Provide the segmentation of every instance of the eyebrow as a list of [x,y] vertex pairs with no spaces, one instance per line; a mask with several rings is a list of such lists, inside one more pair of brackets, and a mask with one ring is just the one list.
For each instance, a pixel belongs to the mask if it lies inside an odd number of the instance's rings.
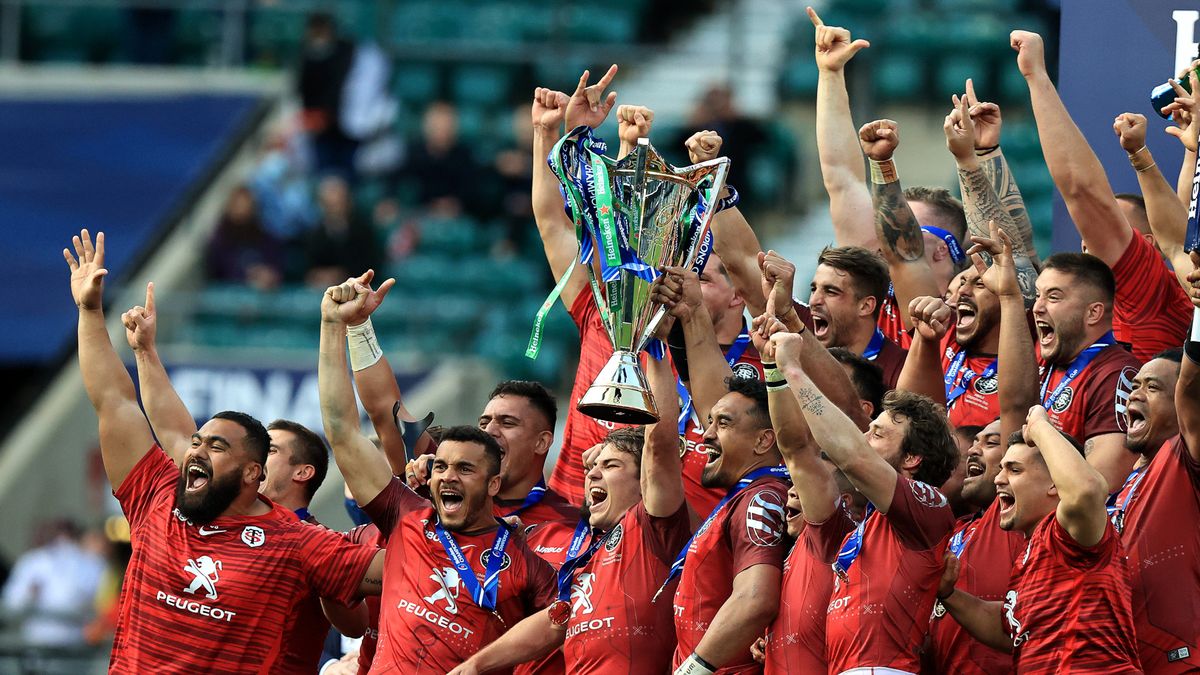
[[[224,437],[217,435],[211,435],[207,437],[210,443],[215,443],[219,442],[228,445],[232,445],[229,440]],[[197,432],[192,435],[192,440],[199,440],[204,443],[206,437]]]

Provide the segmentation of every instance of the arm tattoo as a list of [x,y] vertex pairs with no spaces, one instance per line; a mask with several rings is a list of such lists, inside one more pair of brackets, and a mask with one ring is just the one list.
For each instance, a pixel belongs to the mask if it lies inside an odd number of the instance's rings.
[[921,259],[925,254],[923,233],[904,196],[900,183],[893,181],[885,184],[871,183],[871,189],[876,211],[875,223],[876,235],[883,246],[885,258],[896,258],[905,262],[911,262]]
[[1026,309],[1030,309],[1036,299],[1036,281],[1038,274],[1037,270],[1029,255],[1023,253],[1020,255],[1014,254],[1013,258],[1019,285]]
[[1003,209],[991,184],[987,179],[983,170],[978,168],[970,170],[959,169],[958,172],[968,226],[972,235],[989,237],[988,221],[993,220],[1013,241],[1013,256],[1018,282],[1027,307],[1031,306],[1035,295],[1035,284],[1037,272],[1030,255],[1025,248],[1009,213]]
[[809,388],[804,388],[799,390],[796,394],[802,409],[803,410],[817,416],[822,416],[825,412],[824,397],[820,392]]
[[1010,233],[1016,241],[1021,242],[1029,253],[1035,267],[1039,263],[1033,243],[1033,228],[1017,183],[1010,170],[1003,153],[997,152],[988,158],[980,160],[980,168],[991,185],[1002,207],[1008,214],[1015,228]]

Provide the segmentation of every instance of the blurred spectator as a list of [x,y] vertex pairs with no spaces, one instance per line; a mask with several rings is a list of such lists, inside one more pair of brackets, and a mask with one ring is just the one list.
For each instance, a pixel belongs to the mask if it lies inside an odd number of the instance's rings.
[[350,41],[339,36],[333,15],[320,12],[311,15],[306,24],[302,57],[297,84],[303,110],[304,125],[312,140],[318,174],[337,173],[349,179],[353,177],[354,157],[358,143],[343,130],[342,119],[343,94],[347,78],[353,65],[355,49]]
[[381,176],[395,171],[403,160],[404,148],[399,136],[393,131],[400,105],[390,93],[391,67],[389,57],[377,44],[359,44],[355,49],[352,67],[348,73],[342,94],[341,127],[347,135],[358,143],[353,165],[358,175]]
[[299,239],[312,228],[316,218],[308,173],[310,160],[302,136],[293,129],[282,128],[273,132],[265,145],[264,153],[249,181],[259,205],[259,212],[265,229],[277,239],[284,242],[292,242]]
[[93,617],[95,599],[105,565],[104,556],[81,546],[79,528],[67,519],[47,524],[38,546],[19,557],[4,588],[3,601],[5,610],[18,616],[22,621],[22,640],[31,645],[46,647],[76,647],[85,645],[83,628]]
[[512,121],[513,143],[496,154],[493,165],[499,192],[497,202],[500,206],[500,213],[506,229],[506,240],[500,243],[506,251],[493,251],[499,253],[520,250],[520,245],[531,228],[533,217],[530,187],[532,180],[533,167],[531,151],[533,134],[529,119],[529,105],[520,105],[514,111]]
[[254,195],[247,186],[238,186],[231,195],[208,248],[207,263],[209,280],[248,284],[260,290],[274,289],[281,281],[283,257],[282,243],[265,230],[262,222]]
[[344,179],[336,176],[328,176],[321,181],[318,187],[318,201],[320,214],[317,226],[308,236],[306,247],[308,265],[304,280],[311,286],[323,288],[344,281],[348,276],[361,274],[367,268],[378,269],[381,261],[380,248],[370,225],[355,213],[348,184]]
[[418,204],[438,216],[451,217],[461,214],[465,208],[473,206],[474,185],[481,178],[469,148],[458,139],[458,114],[453,105],[444,102],[434,102],[426,110],[423,117],[422,136],[412,147],[403,172],[407,180],[415,185]]
[[711,86],[697,103],[690,115],[686,127],[675,140],[668,152],[680,153],[687,138],[697,130],[714,130],[724,139],[721,155],[731,159],[729,182],[736,186],[746,179],[749,159],[755,156],[760,147],[766,144],[769,137],[766,128],[758,121],[745,116],[736,108],[733,93],[729,86],[721,84]]

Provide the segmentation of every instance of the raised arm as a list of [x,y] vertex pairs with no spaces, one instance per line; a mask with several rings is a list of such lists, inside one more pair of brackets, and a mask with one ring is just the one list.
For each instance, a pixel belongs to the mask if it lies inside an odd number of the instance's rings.
[[333,451],[334,458],[352,495],[359,504],[368,504],[387,486],[393,474],[387,459],[361,431],[359,425],[359,414],[346,357],[346,325],[339,315],[338,306],[364,300],[369,290],[359,284],[348,282],[327,289],[321,303],[321,326],[318,377],[319,396],[325,435]]
[[830,209],[836,242],[839,246],[854,245],[873,250],[878,247],[874,226],[874,210],[870,193],[866,186],[865,166],[852,117],[844,71],[846,65],[859,50],[870,46],[866,39],[852,40],[850,32],[843,28],[824,25],[816,11],[809,7],[807,13],[815,28],[815,54],[818,71],[816,102],[816,141],[822,177],[830,202]]
[[950,614],[965,630],[982,643],[1004,652],[1010,653],[1014,650],[1011,638],[1005,633],[1003,621],[1003,603],[999,601],[985,601],[977,597],[955,587],[960,571],[960,561],[948,551],[945,556],[946,564],[939,586],[937,598]]
[[1050,422],[1045,409],[1039,405],[1030,409],[1024,432],[1026,442],[1037,447],[1046,464],[1059,497],[1056,518],[1061,526],[1082,546],[1089,547],[1098,543],[1102,537],[1108,522],[1106,503],[1109,491],[1107,481]]
[[845,413],[831,403],[802,367],[790,362],[783,372],[789,386],[796,397],[813,436],[819,440],[821,448],[832,462],[839,467],[854,486],[884,514],[889,510],[895,491],[897,472],[869,446],[863,433]]
[[126,339],[134,353],[138,376],[141,402],[146,416],[159,443],[176,464],[182,465],[183,456],[191,442],[191,436],[198,431],[194,419],[174,389],[156,349],[156,307],[153,282],[147,284],[145,305],[132,308],[122,315],[122,322],[126,330]]
[[1188,277],[1188,296],[1195,307],[1192,325],[1188,340],[1185,344],[1185,354],[1181,364],[1176,390],[1175,400],[1181,435],[1193,460],[1200,462],[1200,253],[1192,252],[1191,257],[1195,267]]
[[1133,113],[1123,113],[1115,118],[1113,128],[1129,158],[1132,167],[1136,172],[1139,185],[1145,204],[1147,218],[1158,247],[1170,262],[1180,283],[1186,287],[1188,273],[1192,268],[1192,262],[1184,248],[1188,217],[1187,206],[1179,200],[1175,191],[1162,174],[1145,142],[1147,123],[1145,116]]
[[[533,172],[531,194],[533,213],[549,266],[556,282],[560,281],[578,255],[578,242],[574,224],[565,212],[558,181],[548,164],[549,155],[562,134],[562,125],[568,103],[567,94],[540,87],[535,90],[531,113],[533,130]],[[567,308],[571,307],[586,284],[585,270],[573,270],[561,294],[562,301]]]
[[1089,251],[1110,266],[1116,264],[1130,243],[1133,231],[1121,213],[1101,164],[1064,106],[1046,70],[1042,38],[1037,34],[1025,31],[1012,31],[1009,44],[1018,52],[1018,66],[1028,85],[1035,119],[1044,156],[1051,175],[1066,204],[1071,217]]
[[682,464],[677,422],[680,412],[675,385],[675,376],[670,364],[670,352],[666,351],[661,361],[650,357],[645,359],[647,379],[658,409],[660,421],[647,426],[646,431],[640,479],[644,505],[648,514],[655,517],[668,517],[674,515],[683,503],[685,498],[682,477]]
[[922,394],[943,405],[946,401],[944,374],[941,359],[941,340],[950,328],[953,314],[948,305],[939,297],[926,296],[916,298],[910,303],[908,311],[911,323],[916,327],[909,352],[897,381],[896,389]]
[[105,234],[99,232],[94,246],[86,228],[73,238],[74,255],[64,247],[63,254],[70,269],[70,287],[78,312],[78,354],[84,387],[98,417],[101,454],[106,473],[113,490],[118,490],[128,474],[155,442],[150,428],[138,404],[132,380],[111,343],[103,312],[103,279],[108,274],[104,266],[105,252]]
[[518,664],[541,658],[564,644],[566,632],[564,627],[557,626],[550,621],[548,608],[525,618],[473,655],[469,659],[450,671],[448,675],[476,675],[503,669],[508,669]]
[[[905,198],[892,157],[899,143],[898,125],[890,120],[878,120],[864,125],[859,132],[861,147],[870,160],[871,170],[870,188],[875,212],[875,229],[881,253],[888,264],[897,301],[901,307],[906,307],[913,298],[923,296],[941,296],[941,291],[925,254],[924,235]],[[910,317],[902,315],[905,328],[911,330]]]

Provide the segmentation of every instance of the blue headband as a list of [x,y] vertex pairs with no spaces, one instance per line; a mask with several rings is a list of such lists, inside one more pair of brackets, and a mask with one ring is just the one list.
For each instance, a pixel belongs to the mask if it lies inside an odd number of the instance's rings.
[[945,242],[949,250],[952,260],[957,264],[961,264],[965,261],[966,257],[958,241],[954,235],[943,229],[932,226],[922,226],[921,230],[939,238]]

